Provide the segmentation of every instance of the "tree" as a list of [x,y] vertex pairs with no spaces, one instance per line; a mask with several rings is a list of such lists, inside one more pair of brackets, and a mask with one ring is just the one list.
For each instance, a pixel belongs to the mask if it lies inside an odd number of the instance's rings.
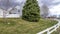
[[22,12],[23,10],[22,15],[22,19],[35,22],[39,21],[40,15],[40,10],[38,5],[37,0],[27,0],[25,4],[25,7],[24,5]]
[[42,12],[41,16],[45,18],[48,14],[49,13],[49,9],[47,5],[44,3],[41,8],[41,14]]

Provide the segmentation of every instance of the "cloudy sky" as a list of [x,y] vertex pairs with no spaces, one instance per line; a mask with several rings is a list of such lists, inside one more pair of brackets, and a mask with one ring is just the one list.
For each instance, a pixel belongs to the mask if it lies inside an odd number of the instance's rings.
[[9,0],[9,3],[8,0],[0,0],[0,9],[2,6],[3,9],[7,9],[11,7],[14,7],[18,5],[19,6],[25,2],[25,0]]
[[[45,3],[48,7],[51,15],[60,15],[60,0],[38,0],[40,6],[42,6],[43,3]],[[14,6],[21,3],[22,2],[26,1],[24,0],[10,0],[11,6]],[[0,6],[2,2],[3,6],[8,7],[4,5],[6,4],[3,3],[7,3],[5,1],[7,0],[0,0]],[[10,5],[9,4],[9,6],[10,6]]]
[[47,6],[48,6],[50,11],[50,15],[60,15],[60,0],[38,0],[40,6],[42,6],[44,2]]

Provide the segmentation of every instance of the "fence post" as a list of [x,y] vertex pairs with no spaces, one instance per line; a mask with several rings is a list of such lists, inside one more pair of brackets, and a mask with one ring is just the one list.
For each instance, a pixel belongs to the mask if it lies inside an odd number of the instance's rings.
[[56,24],[55,28],[55,32],[58,26]]
[[50,33],[48,29],[47,34],[51,34]]

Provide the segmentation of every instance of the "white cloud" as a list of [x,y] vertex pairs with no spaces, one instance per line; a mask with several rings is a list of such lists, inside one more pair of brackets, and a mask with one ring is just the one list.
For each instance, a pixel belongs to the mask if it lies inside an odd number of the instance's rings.
[[49,9],[52,15],[53,13],[53,15],[56,14],[54,15],[59,15],[60,13],[60,4],[53,6]]
[[55,3],[60,2],[60,0],[54,0],[53,3]]
[[15,0],[15,2],[19,2],[20,3],[26,0]]

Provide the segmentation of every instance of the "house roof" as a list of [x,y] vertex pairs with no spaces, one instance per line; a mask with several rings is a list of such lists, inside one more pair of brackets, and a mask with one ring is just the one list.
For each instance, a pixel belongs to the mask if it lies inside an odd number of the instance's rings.
[[6,11],[12,11],[14,9],[18,9],[19,11],[20,7],[21,6],[14,6],[16,7],[11,7]]
[[20,6],[16,6],[15,8],[20,9]]

